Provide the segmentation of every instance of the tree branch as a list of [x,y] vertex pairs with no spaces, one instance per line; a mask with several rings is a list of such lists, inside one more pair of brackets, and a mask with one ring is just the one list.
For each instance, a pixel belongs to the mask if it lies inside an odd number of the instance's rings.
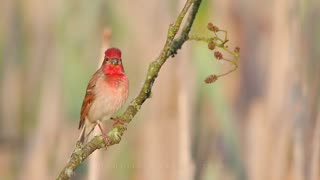
[[[139,94],[130,104],[127,108],[125,112],[117,118],[122,119],[126,123],[130,123],[133,118],[137,113],[140,109],[142,104],[150,97],[153,84],[162,66],[167,60],[170,56],[174,56],[177,52],[188,39],[188,36],[198,10],[202,0],[187,0],[184,6],[176,20],[175,23],[170,25],[168,30],[166,42],[160,54],[156,60],[152,62],[149,66],[146,78],[142,88],[139,93]],[[57,178],[59,180],[65,180],[70,178],[73,174],[75,169],[93,152],[98,149],[110,146],[116,144],[120,143],[122,135],[126,129],[123,125],[119,124],[108,133],[108,136],[111,141],[108,145],[103,140],[102,136],[96,136],[89,142],[83,146],[78,141],[74,150],[68,162],[62,170]],[[179,37],[175,39],[176,36],[181,26],[182,22],[185,17],[191,6],[192,6],[186,21]]]
[[[170,56],[173,57],[177,54],[177,52],[187,40],[194,40],[208,43],[208,48],[213,51],[215,49],[214,55],[217,60],[222,60],[232,64],[233,68],[227,72],[216,75],[216,74],[209,75],[205,80],[206,83],[213,83],[219,78],[227,75],[234,71],[238,68],[238,63],[240,48],[236,47],[234,50],[230,50],[228,45],[226,45],[229,41],[226,30],[221,29],[211,23],[208,23],[207,29],[213,32],[213,37],[200,37],[196,35],[189,35],[192,26],[202,0],[187,0],[183,8],[177,18],[174,24],[169,25],[166,42],[160,54],[149,66],[145,81],[137,97],[129,105],[124,113],[116,119],[121,119],[126,123],[130,123],[135,115],[136,115],[145,101],[150,97],[153,84],[161,68]],[[83,146],[80,142],[76,142],[76,146],[68,162],[62,170],[57,178],[59,180],[69,179],[73,174],[75,169],[93,152],[98,149],[120,143],[121,138],[126,130],[125,126],[119,123],[114,128],[109,131],[108,136],[110,141],[109,144],[105,144],[102,136],[95,136],[92,140]],[[232,57],[231,59],[224,57],[220,51],[215,50],[217,48],[221,49]],[[189,10],[189,13],[181,31],[180,35],[176,37],[180,29],[182,23]],[[219,38],[218,32],[223,33],[225,38]]]

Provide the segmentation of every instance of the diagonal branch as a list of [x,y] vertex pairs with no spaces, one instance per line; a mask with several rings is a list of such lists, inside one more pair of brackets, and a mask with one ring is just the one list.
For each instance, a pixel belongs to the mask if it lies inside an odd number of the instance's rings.
[[[133,118],[137,113],[140,109],[143,103],[150,97],[153,84],[162,66],[167,60],[170,56],[174,56],[177,52],[188,39],[189,33],[201,3],[201,0],[187,0],[183,8],[177,18],[174,24],[170,25],[168,30],[166,42],[159,56],[149,66],[145,81],[142,88],[139,93],[139,94],[130,104],[124,113],[118,117],[127,123],[130,123]],[[112,141],[108,144],[105,144],[101,136],[96,136],[89,142],[83,146],[78,142],[69,160],[66,165],[61,171],[57,179],[62,180],[69,179],[72,175],[77,167],[93,152],[98,149],[120,143],[122,135],[126,129],[123,125],[119,124],[111,130],[108,134],[109,138]],[[182,22],[190,8],[192,7],[190,11],[184,24],[183,28],[179,37],[175,38],[181,26]]]

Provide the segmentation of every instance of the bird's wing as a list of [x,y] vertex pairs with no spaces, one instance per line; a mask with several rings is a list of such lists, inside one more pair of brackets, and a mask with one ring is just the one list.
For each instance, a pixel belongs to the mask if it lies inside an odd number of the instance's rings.
[[94,88],[96,85],[97,80],[101,77],[102,73],[100,69],[93,75],[93,76],[89,83],[87,87],[86,93],[82,104],[81,112],[80,116],[79,129],[83,127],[85,122],[85,119],[95,98]]

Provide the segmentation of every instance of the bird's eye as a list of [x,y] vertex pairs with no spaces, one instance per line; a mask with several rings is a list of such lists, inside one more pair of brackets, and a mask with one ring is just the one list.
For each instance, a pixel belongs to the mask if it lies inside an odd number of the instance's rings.
[[110,59],[107,58],[105,58],[104,61],[106,62]]

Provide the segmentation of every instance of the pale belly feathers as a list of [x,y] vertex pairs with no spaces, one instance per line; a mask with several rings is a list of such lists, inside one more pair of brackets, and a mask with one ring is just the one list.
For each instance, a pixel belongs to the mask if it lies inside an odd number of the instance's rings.
[[107,83],[105,79],[102,79],[98,80],[96,85],[95,92],[95,99],[90,109],[87,117],[90,122],[95,122],[98,120],[102,121],[110,119],[115,112],[119,110],[126,100],[128,96],[128,82],[127,78],[121,78],[123,79],[118,79],[115,83],[111,84]]

